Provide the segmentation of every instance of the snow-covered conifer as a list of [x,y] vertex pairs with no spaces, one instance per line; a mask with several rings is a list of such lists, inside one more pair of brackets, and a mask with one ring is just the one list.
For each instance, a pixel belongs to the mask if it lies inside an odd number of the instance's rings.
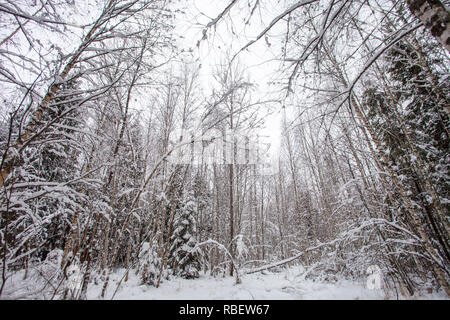
[[200,262],[201,254],[200,248],[196,247],[197,241],[195,237],[196,227],[195,215],[196,209],[196,203],[192,192],[187,192],[183,195],[179,209],[175,212],[173,231],[170,239],[171,245],[169,252],[169,265],[171,266],[173,274],[178,275],[184,278],[195,278],[199,277],[199,271],[201,270],[201,266]]

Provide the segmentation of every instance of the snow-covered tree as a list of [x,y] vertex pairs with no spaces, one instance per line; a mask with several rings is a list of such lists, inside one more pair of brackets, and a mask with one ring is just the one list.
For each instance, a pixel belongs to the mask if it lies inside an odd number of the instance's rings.
[[159,273],[160,273],[162,263],[162,259],[157,254],[158,249],[157,242],[153,241],[151,246],[147,241],[143,245],[139,255],[139,270],[141,282],[143,284],[148,284],[154,286],[156,285]]
[[[70,229],[70,219],[76,214],[81,214],[83,210],[80,205],[88,199],[82,194],[81,187],[85,180],[79,176],[79,171],[77,159],[79,152],[76,140],[81,123],[79,120],[82,113],[77,107],[82,95],[76,95],[77,87],[74,82],[66,82],[46,110],[34,125],[41,133],[25,147],[20,158],[16,160],[15,166],[2,190],[0,202],[2,214],[0,228],[7,236],[5,240],[7,250],[1,253],[5,255],[11,266],[21,266],[28,263],[29,258],[45,259],[48,252],[57,249],[63,249]],[[48,127],[48,122],[54,122],[54,126]]]
[[[381,150],[384,154],[384,160],[380,159],[383,166],[391,169],[391,175],[398,176],[398,182],[392,182],[388,188],[393,196],[385,198],[389,205],[387,219],[401,221],[410,230],[419,235],[422,239],[427,238],[432,240],[416,244],[416,250],[422,252],[428,259],[423,259],[403,253],[406,248],[399,242],[392,247],[396,247],[397,257],[402,260],[402,268],[407,268],[411,273],[420,272],[424,278],[430,275],[423,271],[432,268],[445,270],[449,262],[448,226],[444,212],[448,212],[448,177],[449,173],[448,158],[449,136],[449,120],[441,105],[447,105],[449,101],[448,80],[440,67],[439,52],[434,45],[426,42],[422,39],[414,37],[398,43],[388,52],[384,60],[386,72],[384,78],[389,84],[377,83],[366,89],[364,95],[368,118],[381,144]],[[423,51],[434,52],[434,55],[424,55]],[[412,209],[418,218],[410,214]],[[406,196],[402,196],[402,191]]]
[[176,211],[174,219],[173,232],[170,238],[171,246],[169,252],[169,264],[172,269],[173,274],[189,279],[199,277],[199,272],[201,269],[201,252],[199,247],[196,247],[197,241],[195,236],[196,228],[195,214],[197,209],[195,199],[192,192],[187,191],[183,196],[178,210]]

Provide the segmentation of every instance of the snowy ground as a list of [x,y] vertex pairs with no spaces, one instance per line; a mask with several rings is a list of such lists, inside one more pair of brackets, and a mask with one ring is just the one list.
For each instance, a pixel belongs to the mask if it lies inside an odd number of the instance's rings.
[[[304,279],[305,273],[301,267],[293,267],[282,272],[277,273],[269,272],[247,275],[243,275],[241,284],[236,285],[234,278],[228,276],[215,278],[208,275],[202,275],[199,279],[189,280],[178,278],[163,281],[159,288],[146,285],[140,285],[139,279],[131,270],[128,282],[122,282],[114,297],[119,300],[127,299],[138,300],[263,300],[300,300],[304,299],[315,300],[329,299],[334,300],[398,299],[395,294],[388,296],[381,290],[369,290],[364,282],[355,282],[344,280],[333,283]],[[30,272],[26,279],[24,279],[24,271],[21,270],[8,279],[3,293],[0,299],[52,299],[53,294],[51,288],[55,283],[43,282],[42,277],[38,277],[39,273]],[[124,274],[125,270],[118,270],[112,275],[105,299],[110,300]],[[100,298],[103,282],[99,280],[98,284],[89,284],[87,298],[94,300]],[[407,299],[448,299],[444,292],[418,295]],[[404,297],[397,297],[404,300]]]
[[[229,277],[221,278],[214,278],[206,275],[194,280],[189,280],[178,278],[163,282],[159,288],[139,284],[138,279],[131,277],[128,282],[123,283],[113,299],[133,299],[137,300],[144,299],[149,300],[156,299],[179,300],[269,300],[300,300],[304,299],[317,300],[325,299],[338,300],[394,299],[397,297],[387,297],[382,290],[371,290],[366,288],[365,283],[357,283],[344,280],[333,283],[318,282],[303,279],[301,269],[297,267],[281,273],[252,274],[242,276],[242,284],[235,285],[234,278]],[[94,285],[88,291],[88,299],[98,299],[101,291],[101,285]],[[120,272],[114,275],[112,284],[109,288],[106,299],[111,297],[123,272]],[[445,294],[437,293],[411,297],[414,299],[446,299]]]

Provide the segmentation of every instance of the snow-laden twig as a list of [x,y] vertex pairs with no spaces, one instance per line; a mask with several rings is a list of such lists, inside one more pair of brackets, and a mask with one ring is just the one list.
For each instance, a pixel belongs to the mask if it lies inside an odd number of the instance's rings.
[[233,257],[227,248],[222,244],[212,239],[209,239],[200,243],[197,243],[195,247],[190,250],[191,251],[193,251],[202,246],[208,244],[213,244],[217,246],[221,249],[225,251],[225,252],[229,257],[234,269],[236,272],[237,276],[236,283],[240,283],[241,276],[240,275],[239,269],[236,264]]
[[245,50],[258,41],[269,31],[281,20],[286,16],[301,7],[318,1],[319,0],[304,0],[296,3],[286,10],[273,19],[269,24],[263,31],[259,33],[257,37],[249,42],[236,53],[233,57],[231,61],[233,61],[238,54]]
[[365,73],[377,60],[380,56],[394,45],[403,38],[407,35],[424,25],[421,23],[419,23],[409,28],[400,33],[400,34],[391,41],[382,47],[377,50],[373,55],[367,62],[352,82],[344,92],[346,94],[344,98],[339,105],[339,107],[343,105],[349,98],[350,100],[351,94],[356,84]]

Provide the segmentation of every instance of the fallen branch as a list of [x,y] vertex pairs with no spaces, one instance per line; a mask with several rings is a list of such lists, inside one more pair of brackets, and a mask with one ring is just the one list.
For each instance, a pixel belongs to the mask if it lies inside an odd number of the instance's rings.
[[331,245],[339,241],[341,239],[336,239],[332,241],[327,243],[323,243],[313,247],[308,248],[304,251],[296,255],[277,262],[265,265],[252,270],[246,271],[245,274],[250,274],[270,269],[280,266],[295,260],[303,256],[304,254],[328,245]]

